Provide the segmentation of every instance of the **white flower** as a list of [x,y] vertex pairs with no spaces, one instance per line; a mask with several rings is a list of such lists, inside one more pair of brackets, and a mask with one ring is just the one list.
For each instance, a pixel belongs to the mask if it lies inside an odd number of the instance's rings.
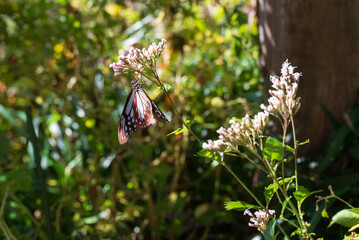
[[165,47],[164,43],[167,41],[163,38],[157,46],[154,42],[146,49],[144,48],[141,50],[137,48],[131,47],[128,54],[126,56],[122,55],[118,56],[118,63],[112,63],[108,66],[114,70],[114,75],[116,76],[122,73],[132,72],[140,76],[141,76],[145,68],[151,68],[155,65],[156,58],[160,57]]
[[252,227],[256,227],[258,231],[260,231],[263,235],[265,231],[268,223],[272,215],[273,216],[275,214],[275,210],[270,210],[270,208],[267,212],[263,210],[259,210],[254,213],[254,215],[247,209],[246,211],[245,209],[244,215],[248,215],[251,217],[248,225]]

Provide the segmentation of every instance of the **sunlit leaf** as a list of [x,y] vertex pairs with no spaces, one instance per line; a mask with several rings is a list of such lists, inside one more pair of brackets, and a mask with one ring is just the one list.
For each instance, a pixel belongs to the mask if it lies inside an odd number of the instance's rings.
[[331,221],[329,225],[328,224],[328,228],[332,226],[335,223],[339,224],[345,227],[352,227],[355,225],[359,224],[359,208],[354,208],[356,209],[344,209],[340,211],[333,216]]
[[321,192],[323,190],[321,190],[310,192],[305,188],[302,186],[298,186],[298,190],[296,190],[293,194],[296,200],[300,203],[302,203],[306,198],[315,193]]
[[220,154],[222,153],[215,152],[211,152],[204,149],[203,149],[198,152],[197,151],[197,156],[210,159],[214,160],[218,162],[221,162],[222,160],[223,155]]
[[302,142],[301,141],[298,145],[298,147],[306,144],[310,142],[310,141],[308,138],[306,141]]
[[263,154],[264,158],[272,160],[275,160],[282,161],[284,156],[284,151],[282,145],[282,144],[279,140],[274,138],[268,137],[266,140],[266,142],[263,150]]
[[174,131],[168,134],[167,136],[169,136],[173,134],[177,135],[181,133],[186,132],[189,130],[185,128],[179,128]]
[[[274,183],[272,184],[271,184],[266,187],[265,188],[264,193],[267,206],[268,206],[271,200],[278,188],[278,184]],[[285,178],[284,181],[279,179],[278,183],[281,185],[285,184],[284,185],[284,187],[285,187],[292,182],[295,178],[295,176],[291,176],[293,177]]]
[[253,205],[243,201],[228,201],[230,202],[225,202],[225,208],[227,211],[231,210],[244,211],[249,208],[254,209],[258,209],[256,210],[262,209],[259,206]]

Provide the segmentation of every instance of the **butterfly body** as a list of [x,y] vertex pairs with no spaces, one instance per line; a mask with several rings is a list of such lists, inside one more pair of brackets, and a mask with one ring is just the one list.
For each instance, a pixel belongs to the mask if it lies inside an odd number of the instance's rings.
[[169,122],[165,116],[148,96],[142,88],[141,84],[135,81],[132,81],[132,88],[126,101],[123,111],[121,115],[120,122],[118,128],[118,139],[120,144],[126,143],[130,135],[139,129],[146,128],[151,124],[153,117],[153,111],[156,117],[159,121],[164,121]]

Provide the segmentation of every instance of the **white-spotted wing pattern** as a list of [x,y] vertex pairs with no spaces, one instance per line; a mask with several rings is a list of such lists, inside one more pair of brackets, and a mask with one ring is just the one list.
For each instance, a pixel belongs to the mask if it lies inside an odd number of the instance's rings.
[[160,121],[164,121],[169,122],[165,116],[143,90],[141,84],[135,81],[131,81],[133,86],[127,99],[121,116],[120,121],[118,128],[118,139],[120,144],[126,143],[128,139],[131,134],[139,129],[146,128],[151,124],[153,117],[152,111],[154,111],[156,118]]

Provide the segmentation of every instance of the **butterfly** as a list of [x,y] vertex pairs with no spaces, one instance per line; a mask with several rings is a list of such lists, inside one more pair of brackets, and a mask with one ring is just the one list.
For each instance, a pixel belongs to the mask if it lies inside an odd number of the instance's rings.
[[158,120],[161,121],[170,122],[166,117],[149,97],[143,89],[140,83],[132,80],[132,88],[127,98],[120,120],[118,128],[118,139],[120,144],[126,143],[130,135],[139,129],[145,128],[149,126],[153,118],[153,112]]

